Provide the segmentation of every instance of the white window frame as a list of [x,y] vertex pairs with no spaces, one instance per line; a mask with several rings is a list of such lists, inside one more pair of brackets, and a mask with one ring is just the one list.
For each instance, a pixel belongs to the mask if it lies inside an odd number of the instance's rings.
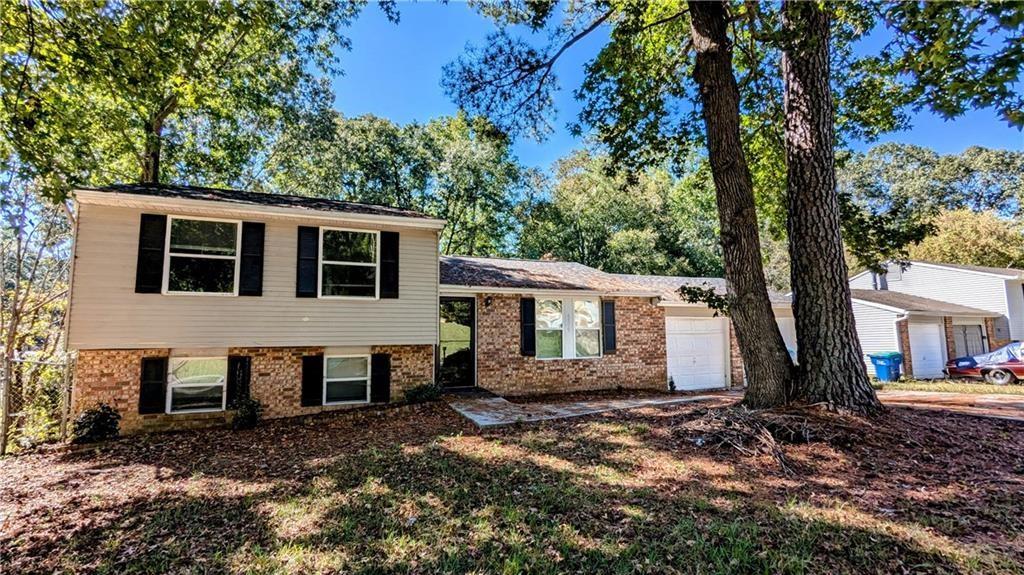
[[[166,295],[206,296],[225,297],[233,297],[238,296],[240,267],[240,252],[242,237],[242,220],[236,220],[204,217],[182,216],[173,216],[169,215],[165,232],[163,272],[161,293]],[[169,276],[170,260],[172,256],[177,257],[189,257],[226,260],[234,260],[233,287],[232,292],[207,292],[175,291],[169,290]],[[235,256],[226,256],[202,254],[172,254],[171,249],[171,233],[173,220],[212,221],[210,222],[232,223],[236,225]]]
[[168,357],[166,379],[167,381],[165,403],[165,413],[173,415],[184,414],[206,413],[221,412],[226,410],[227,377],[229,377],[229,367],[226,365],[225,378],[222,388],[222,400],[220,408],[172,410],[172,393],[174,388],[197,387],[208,387],[212,384],[205,383],[201,384],[172,384],[170,379],[173,360],[219,360],[223,359],[227,365],[228,359],[226,356],[206,356],[202,357],[194,356]]
[[[317,281],[317,294],[320,299],[376,300],[380,300],[380,230],[374,230],[332,227],[319,227]],[[370,267],[375,268],[375,290],[373,296],[364,296],[324,295],[322,282],[323,274],[323,267],[325,265],[344,265]],[[374,263],[338,261],[324,259],[323,239],[325,231],[336,231],[362,233],[374,236],[375,248]]]
[[[562,355],[558,357],[544,357],[534,356],[539,361],[553,361],[570,359],[587,360],[599,359],[603,357],[603,330],[602,325],[603,307],[600,297],[535,296],[535,341],[538,341],[538,331],[556,331],[538,328],[536,318],[537,310],[540,301],[545,300],[560,301],[562,306]],[[576,328],[574,314],[574,304],[576,300],[596,301],[598,306],[598,312],[599,354],[594,356],[577,356],[575,347],[576,337]],[[571,326],[571,329],[566,329],[566,326]]]
[[[370,404],[372,383],[371,358],[370,354],[350,354],[348,355],[336,355],[324,356],[322,379],[322,405],[326,406],[359,404]],[[366,383],[366,396],[365,400],[355,400],[332,402],[327,402],[327,382],[360,381],[365,379]],[[327,378],[327,372],[329,359],[337,359],[340,358],[361,358],[365,359],[367,368],[366,373],[366,377],[332,378]]]

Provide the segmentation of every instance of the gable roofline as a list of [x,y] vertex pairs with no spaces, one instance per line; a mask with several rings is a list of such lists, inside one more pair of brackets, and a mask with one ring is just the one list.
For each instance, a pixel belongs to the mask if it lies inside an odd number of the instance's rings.
[[999,313],[986,310],[905,293],[887,290],[851,289],[851,301],[859,304],[909,316],[916,315],[950,317],[997,317]]
[[[316,218],[368,224],[389,224],[394,226],[438,230],[443,228],[446,221],[415,212],[382,206],[308,198],[270,194],[202,188],[198,190],[210,190],[227,193],[243,193],[250,197],[267,197],[272,203],[259,203],[242,200],[235,201],[215,198],[175,196],[122,191],[118,187],[100,188],[74,188],[74,201],[80,204],[98,205],[172,211],[180,209],[206,209],[285,218]],[[332,205],[342,207],[352,207],[353,210],[325,208]],[[273,200],[283,200],[277,204]]]
[[[954,271],[1012,280],[1015,279],[1024,279],[1024,270],[1019,270],[1012,268],[1005,268],[1008,273],[998,273],[994,271],[986,271],[956,264],[948,264],[910,260],[911,267],[916,266]],[[851,282],[856,279],[871,273],[869,269],[849,277],[848,282]],[[999,268],[987,268],[991,270],[1001,269]],[[888,264],[892,262],[885,262]]]

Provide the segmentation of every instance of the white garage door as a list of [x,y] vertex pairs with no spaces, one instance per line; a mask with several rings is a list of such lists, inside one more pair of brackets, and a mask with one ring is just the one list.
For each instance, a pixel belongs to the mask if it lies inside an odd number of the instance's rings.
[[668,374],[674,383],[676,390],[694,390],[720,388],[728,386],[728,321],[722,318],[691,318],[669,317],[666,320],[666,343]]
[[942,325],[936,322],[927,323],[909,323],[909,334],[913,374],[915,378],[941,378],[945,360],[943,351],[944,347],[944,333]]

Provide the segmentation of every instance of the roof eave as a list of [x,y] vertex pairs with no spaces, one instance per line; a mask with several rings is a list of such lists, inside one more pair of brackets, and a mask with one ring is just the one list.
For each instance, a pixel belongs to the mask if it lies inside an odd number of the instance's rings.
[[500,294],[532,294],[555,295],[597,295],[621,297],[660,297],[660,293],[643,291],[621,290],[579,289],[557,288],[511,287],[479,286],[471,286],[448,284],[441,284],[439,288],[442,295],[452,294],[461,295],[469,295],[489,293]]
[[237,211],[276,217],[291,218],[316,218],[375,224],[387,224],[403,227],[439,230],[445,226],[445,220],[425,217],[369,214],[354,212],[319,210],[299,207],[269,206],[240,202],[231,202],[190,198],[177,198],[117,192],[101,191],[80,188],[75,190],[75,199],[78,203],[147,209],[162,209],[171,211],[182,208],[198,207],[216,210]]

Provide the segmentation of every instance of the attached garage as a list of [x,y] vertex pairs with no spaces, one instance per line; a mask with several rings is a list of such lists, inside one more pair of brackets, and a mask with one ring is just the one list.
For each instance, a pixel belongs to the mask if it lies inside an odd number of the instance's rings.
[[914,377],[928,379],[940,378],[944,377],[943,370],[947,357],[945,346],[945,335],[942,320],[911,320],[908,329],[910,345],[911,361]]
[[698,390],[728,387],[730,383],[729,371],[729,324],[727,319],[710,317],[679,317],[667,316],[666,321],[666,349],[668,376],[677,391]]

